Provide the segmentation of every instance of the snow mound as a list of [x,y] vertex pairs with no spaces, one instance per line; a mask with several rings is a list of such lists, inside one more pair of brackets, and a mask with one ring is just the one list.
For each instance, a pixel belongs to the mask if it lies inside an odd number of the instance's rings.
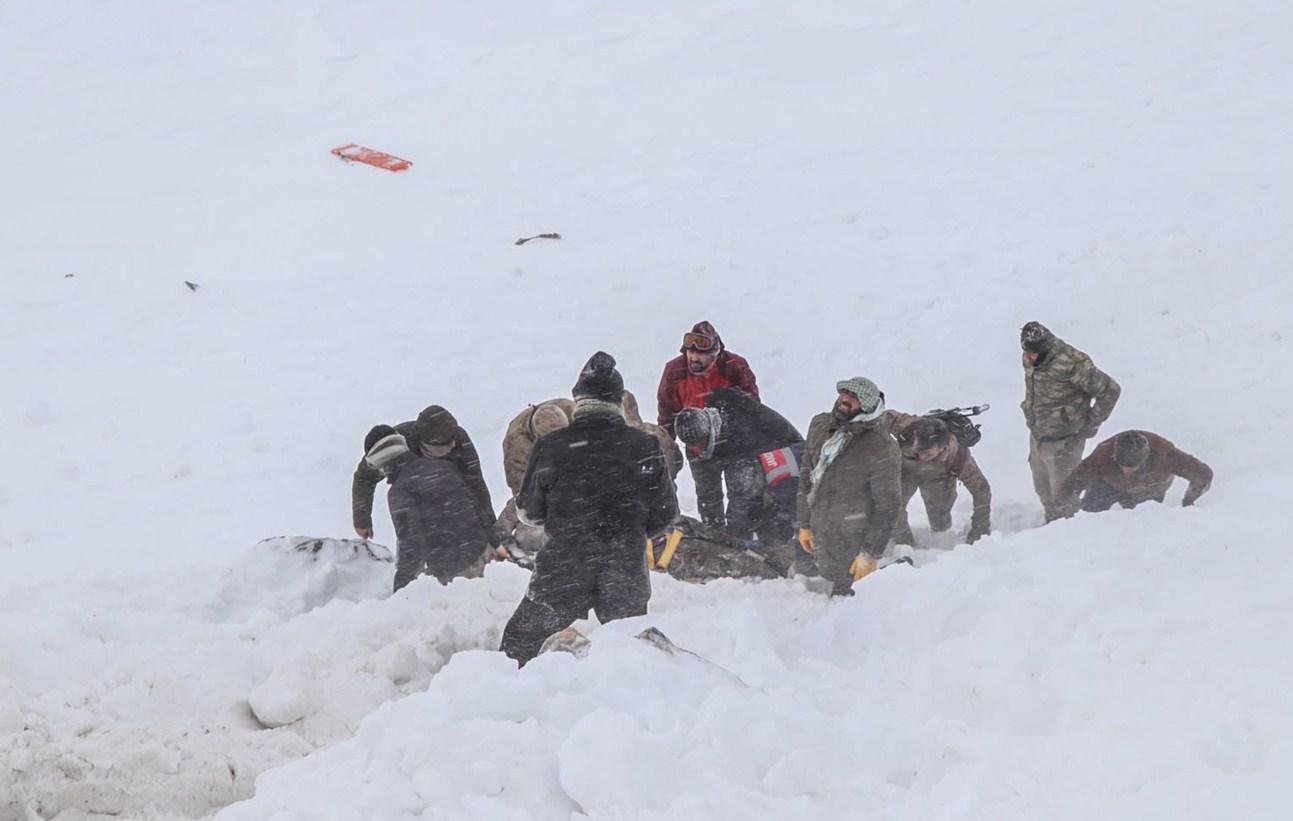
[[[497,648],[503,625],[523,593],[528,574],[512,566],[492,565],[483,579],[459,580],[446,587],[425,576],[393,596],[389,596],[389,562],[331,556],[334,580],[350,578],[333,586],[334,598],[303,612],[302,558],[293,550],[269,552],[284,573],[277,588],[260,563],[240,561],[230,568],[231,577],[254,578],[264,599],[292,606],[254,610],[246,621],[220,622],[197,620],[168,626],[146,599],[120,599],[115,617],[123,627],[108,656],[70,660],[78,682],[57,693],[33,693],[0,679],[0,763],[13,778],[0,784],[0,819],[8,801],[16,818],[95,814],[135,817],[200,817],[250,795],[256,775],[351,735],[364,717],[386,702],[422,690],[451,657],[464,650]],[[385,571],[385,597],[367,586],[366,567]],[[87,625],[62,624],[62,631],[85,630]],[[162,613],[185,612],[173,604]]]
[[[261,819],[570,818],[824,817],[1141,818],[1271,817],[1293,757],[1283,696],[1269,686],[1293,673],[1286,655],[1268,652],[1279,640],[1293,563],[1287,553],[1229,558],[1227,545],[1259,542],[1260,526],[1237,531],[1211,510],[1155,507],[1088,517],[935,555],[919,567],[894,565],[858,583],[856,598],[830,601],[795,582],[684,584],[657,575],[651,615],[591,629],[587,654],[545,653],[519,672],[499,653],[459,653],[420,694],[385,706],[363,722],[355,738],[260,777],[254,799],[222,811],[220,821]],[[1236,641],[1231,626],[1241,622],[1257,641]]]
[[353,602],[384,597],[390,593],[394,572],[392,551],[387,547],[367,540],[307,537],[277,537],[263,540],[244,553],[241,559],[222,573],[215,599],[210,606],[210,619],[222,621],[241,621],[266,612],[279,619],[305,613],[335,599]]

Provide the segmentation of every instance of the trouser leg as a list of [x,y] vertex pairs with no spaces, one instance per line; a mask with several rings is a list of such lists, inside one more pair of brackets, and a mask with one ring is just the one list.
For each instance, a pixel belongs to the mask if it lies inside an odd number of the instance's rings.
[[957,496],[956,479],[950,475],[927,480],[920,484],[920,491],[932,532],[944,532],[950,529],[952,524],[951,512]]
[[1108,484],[1099,480],[1094,480],[1088,486],[1081,499],[1080,510],[1087,512],[1101,512],[1109,510],[1114,504],[1122,501],[1120,495]]
[[794,537],[797,498],[798,492],[798,476],[782,480],[767,490],[767,496],[771,503],[765,506],[763,521],[759,538],[764,539],[765,532],[767,541],[779,542],[789,540]]
[[762,467],[756,458],[725,461],[723,466],[728,492],[727,529],[732,536],[739,539],[751,539],[763,512],[763,498],[766,486]]
[[423,546],[410,543],[397,543],[397,551],[396,570],[393,585],[393,592],[397,592],[410,583],[421,574],[426,564],[426,550]]
[[699,511],[702,523],[723,525],[725,521],[722,477],[723,471],[721,463],[715,459],[703,459],[695,458],[689,452],[688,459],[696,490]]
[[915,539],[910,527],[908,512],[908,506],[918,487],[917,483],[905,468],[901,480],[901,491],[900,503],[893,533],[893,538],[896,543],[914,547]]
[[828,529],[819,533],[815,530],[816,551],[815,558],[819,574],[833,584],[832,595],[852,595],[852,584],[853,580],[850,566],[861,550],[861,532],[845,531],[835,531]]
[[[500,650],[523,665],[536,656],[547,638],[587,615],[595,593],[594,571],[580,553],[563,544],[556,550],[546,550],[538,556],[527,593],[504,628]],[[645,573],[645,557],[643,552],[643,567]]]
[[1060,518],[1064,513],[1056,496],[1062,484],[1081,461],[1085,441],[1080,435],[1064,439],[1044,442],[1030,436],[1029,464],[1033,475],[1034,487],[1043,506],[1047,522]]

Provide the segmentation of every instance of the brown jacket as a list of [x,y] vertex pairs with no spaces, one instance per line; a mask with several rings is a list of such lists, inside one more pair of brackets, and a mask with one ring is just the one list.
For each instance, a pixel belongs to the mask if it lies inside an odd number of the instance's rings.
[[[858,543],[873,558],[881,557],[892,532],[901,502],[901,458],[898,444],[890,434],[888,420],[883,416],[870,422],[837,422],[830,411],[816,415],[810,424],[800,478],[798,501],[798,527],[812,529],[820,546],[837,551]],[[852,437],[820,478],[820,487],[814,487],[813,475],[824,445],[841,425]]]
[[1150,456],[1142,467],[1128,474],[1124,472],[1114,459],[1116,435],[1100,443],[1079,465],[1062,485],[1058,498],[1063,510],[1071,514],[1077,508],[1078,497],[1095,481],[1103,482],[1130,503],[1137,504],[1151,500],[1162,501],[1174,478],[1178,476],[1190,482],[1182,502],[1183,506],[1192,505],[1209,487],[1214,475],[1210,467],[1191,455],[1175,447],[1173,443],[1161,436],[1147,431],[1140,431],[1150,444]]
[[970,534],[974,537],[990,533],[991,488],[969,449],[962,446],[955,436],[950,436],[948,445],[938,457],[926,463],[920,461],[915,452],[912,434],[912,428],[921,417],[891,410],[886,412],[892,431],[898,442],[902,458],[902,471],[905,482],[918,485],[927,479],[944,477],[949,475],[959,480],[971,495],[973,506]]
[[[455,446],[445,458],[456,466],[476,503],[481,521],[486,528],[492,528],[496,520],[488,488],[483,477],[478,454],[470,438],[464,429],[457,427],[454,437]],[[369,466],[365,459],[361,458],[352,476],[352,515],[354,527],[358,529],[371,529],[373,498],[376,487],[384,478],[381,472]],[[415,422],[411,420],[395,425],[396,431],[407,437],[413,436]]]

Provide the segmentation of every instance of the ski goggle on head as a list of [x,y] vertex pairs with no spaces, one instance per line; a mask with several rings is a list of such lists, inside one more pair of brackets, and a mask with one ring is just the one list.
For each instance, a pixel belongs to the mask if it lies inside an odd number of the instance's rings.
[[703,334],[692,332],[684,334],[682,346],[683,350],[694,350],[702,353],[706,353],[710,352],[716,348],[717,344],[715,339],[709,336]]

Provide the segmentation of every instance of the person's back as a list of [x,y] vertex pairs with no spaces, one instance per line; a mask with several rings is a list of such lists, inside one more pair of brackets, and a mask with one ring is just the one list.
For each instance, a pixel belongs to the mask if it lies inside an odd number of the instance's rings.
[[[488,544],[486,530],[478,514],[474,499],[457,466],[448,459],[427,457],[410,454],[391,474],[391,484],[388,494],[388,505],[396,531],[399,556],[420,556],[431,574],[444,583],[481,563]],[[401,563],[396,590],[411,580],[418,571]]]
[[719,411],[722,418],[722,427],[711,456],[718,459],[749,458],[804,442],[804,438],[794,426],[779,413],[748,394],[736,388],[716,388],[710,395],[707,406]]
[[526,519],[539,516],[550,539],[578,541],[592,535],[611,537],[625,533],[634,534],[630,542],[635,551],[643,548],[637,534],[660,530],[670,519],[652,502],[656,485],[662,480],[663,457],[654,436],[628,426],[622,417],[611,414],[595,414],[576,418],[569,427],[546,436],[537,447],[526,483],[518,497],[518,506]]

